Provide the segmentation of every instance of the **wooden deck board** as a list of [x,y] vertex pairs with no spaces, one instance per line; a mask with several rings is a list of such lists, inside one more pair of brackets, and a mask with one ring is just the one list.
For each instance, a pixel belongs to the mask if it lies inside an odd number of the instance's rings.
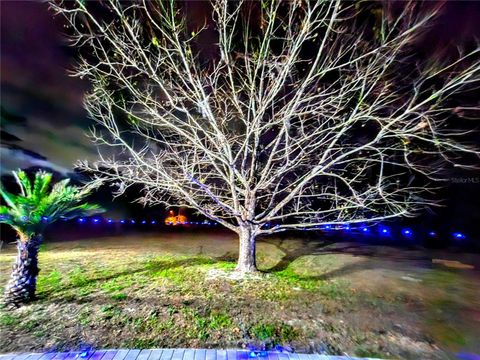
[[113,359],[114,360],[124,360],[126,356],[127,355],[129,350],[127,349],[120,349],[119,351],[118,349]]
[[26,360],[26,358],[27,358],[31,355],[33,354],[31,353],[24,353],[20,354],[17,354],[14,358],[14,360]]
[[216,360],[216,350],[212,349],[208,349],[207,351],[206,349],[205,360]]
[[268,360],[279,360],[279,357],[277,352],[268,352],[267,356]]
[[197,349],[199,350],[195,350],[195,355],[194,360],[205,360],[206,354],[206,350],[202,349]]
[[[95,350],[88,353],[86,357],[80,357],[80,351],[62,352],[56,353],[52,352],[44,353],[14,353],[0,354],[0,360],[250,360],[249,354],[249,350],[221,349],[145,349],[141,350],[137,349],[110,349],[106,350]],[[271,351],[264,357],[258,357],[258,360],[360,360],[361,358],[345,356],[335,356],[315,354],[301,354]],[[363,358],[365,360],[380,360],[378,359],[371,359]]]
[[124,360],[136,360],[141,350],[136,349],[133,349],[129,350]]
[[148,360],[150,355],[152,351],[153,350],[146,349],[142,349],[144,350],[141,350],[137,357],[137,360]]
[[56,354],[53,352],[46,352],[48,353],[43,353],[42,358],[41,356],[40,360],[52,360],[55,356]]
[[27,360],[38,360],[44,355],[40,353],[34,353],[30,354],[27,358]]
[[227,360],[236,360],[236,350],[227,349]]
[[53,356],[52,360],[63,360],[68,356],[69,352],[58,352],[60,353],[56,353],[54,357]]
[[163,350],[161,349],[153,349],[149,356],[148,360],[160,360],[162,353]]
[[171,360],[173,353],[173,349],[164,349],[161,356],[161,360]]
[[217,352],[216,354],[217,360],[227,360],[227,354],[226,350],[221,349],[216,351]]
[[90,352],[87,360],[102,360],[105,355],[106,351],[104,350],[99,350],[95,351],[92,351]]
[[183,356],[183,360],[194,360],[195,358],[195,350],[193,349],[186,349]]
[[183,360],[184,351],[186,350],[182,349],[174,349],[171,360]]

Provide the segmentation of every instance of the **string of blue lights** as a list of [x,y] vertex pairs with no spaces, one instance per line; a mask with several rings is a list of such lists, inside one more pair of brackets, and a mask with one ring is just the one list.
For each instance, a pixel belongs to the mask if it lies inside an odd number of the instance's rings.
[[[356,232],[365,234],[366,235],[376,233],[381,236],[388,237],[393,235],[392,229],[384,225],[380,224],[369,226],[356,226],[354,227],[348,224],[341,225],[325,225],[317,227],[316,229],[327,232],[334,231]],[[145,219],[138,221],[134,219],[122,219],[118,220],[110,219],[105,219],[97,217],[89,218],[82,217],[77,219],[77,223],[83,224],[87,224],[91,223],[96,224],[104,223],[111,224],[117,223],[122,224],[128,224],[133,225],[137,224],[146,225],[160,225],[164,223],[156,220],[145,220]],[[206,221],[188,221],[176,224],[180,225],[218,226],[218,223],[205,220]],[[423,232],[416,232],[409,228],[402,228],[400,234],[405,238],[413,238],[416,234],[420,234]],[[456,239],[463,240],[468,237],[462,232],[454,232],[449,235]],[[437,231],[430,231],[422,234],[435,239],[438,235]],[[168,222],[164,225],[176,225],[172,222]],[[272,224],[265,224],[267,228],[272,227]]]
[[[387,237],[392,236],[392,229],[384,225],[380,224],[369,226],[362,225],[353,227],[347,223],[342,225],[324,225],[313,228],[309,228],[308,230],[320,230],[325,232],[336,231],[352,232],[362,233],[366,235],[376,233],[383,237]],[[108,218],[106,219],[99,217],[82,217],[76,219],[76,222],[80,224],[100,224],[102,223],[113,224],[117,223],[123,225],[133,225],[137,224],[137,220],[133,219],[124,219],[116,220]],[[435,231],[423,232],[421,231],[415,232],[410,228],[404,228],[399,232],[405,239],[413,238],[415,234],[423,235],[432,238],[436,238],[439,234]],[[174,222],[168,222],[164,225],[185,225],[208,226],[218,226],[218,223],[206,220],[202,221],[189,221],[173,223]],[[154,220],[156,219],[148,220],[145,219],[138,221],[138,224],[145,225],[161,225],[165,222]],[[467,239],[467,235],[461,232],[456,231],[449,234],[452,238],[459,240],[463,240]],[[279,226],[267,223],[264,227],[269,228]],[[49,217],[42,217],[42,221],[47,222],[49,221]],[[28,221],[28,219],[24,219],[24,221]]]

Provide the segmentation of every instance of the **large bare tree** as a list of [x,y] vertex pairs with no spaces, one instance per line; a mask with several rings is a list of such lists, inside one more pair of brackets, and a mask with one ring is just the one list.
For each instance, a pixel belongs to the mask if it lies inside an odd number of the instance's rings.
[[[53,10],[65,16],[74,44],[83,50],[75,75],[89,79],[92,87],[85,100],[88,113],[98,124],[92,134],[102,154],[97,162],[82,165],[94,171],[98,180],[109,180],[118,185],[119,195],[132,184],[143,184],[141,199],[147,204],[186,205],[237,233],[239,237],[238,272],[256,271],[255,242],[257,236],[292,229],[311,229],[322,225],[372,221],[399,216],[412,216],[421,208],[432,203],[426,179],[441,179],[441,162],[458,165],[458,154],[479,154],[471,145],[455,140],[465,132],[452,125],[451,119],[460,113],[469,114],[478,107],[458,105],[456,94],[478,87],[480,68],[478,47],[458,54],[446,62],[417,58],[414,53],[418,37],[435,19],[439,10],[433,3],[421,8],[418,2],[401,2],[390,8],[377,2],[370,4],[339,1],[234,1],[220,0],[207,4],[209,15],[200,21],[192,21],[186,4],[174,1],[86,2],[78,0],[73,6],[70,2],[52,3]],[[106,156],[105,147],[116,149],[114,156]]]

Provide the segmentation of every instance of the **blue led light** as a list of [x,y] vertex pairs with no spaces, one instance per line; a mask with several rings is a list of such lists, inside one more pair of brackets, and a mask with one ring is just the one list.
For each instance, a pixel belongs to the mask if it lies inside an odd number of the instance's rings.
[[91,221],[93,221],[93,223],[97,223],[101,220],[97,219],[99,218],[95,218]]
[[454,234],[453,232],[453,236],[458,239],[465,239],[466,237],[465,235],[459,232],[455,232]]
[[430,231],[432,232],[429,232],[429,236],[433,237],[437,235],[434,231]]
[[332,229],[331,228],[331,226],[329,225],[325,225],[325,229],[328,230]]
[[362,230],[362,232],[366,232],[364,233],[369,232],[369,229],[367,227],[363,227]]
[[77,221],[77,222],[82,223],[86,222],[85,221],[85,219],[83,218],[79,218]]
[[157,221],[153,220],[152,219],[151,224],[156,224],[156,222]]
[[120,223],[124,224],[125,222],[126,221],[122,219],[121,221],[120,219]]
[[385,235],[383,236],[389,235],[390,231],[387,227],[380,227],[380,231],[381,235]]
[[142,224],[146,224],[146,220],[142,220],[141,223]]
[[130,222],[131,224],[135,224],[135,220],[131,220]]
[[409,237],[413,235],[413,234],[412,230],[407,228],[408,229],[403,229],[402,232],[403,236]]
[[42,218],[42,221],[48,221],[49,218],[45,216],[42,216],[41,220]]
[[107,221],[108,223],[112,223],[114,221],[112,219],[108,219]]
[[350,224],[349,226],[348,224],[344,226],[344,228],[346,231],[350,231],[351,229]]

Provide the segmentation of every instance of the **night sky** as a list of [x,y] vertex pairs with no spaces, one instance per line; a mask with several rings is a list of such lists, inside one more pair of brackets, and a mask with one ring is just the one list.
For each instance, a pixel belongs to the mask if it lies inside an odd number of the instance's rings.
[[[0,171],[2,175],[18,168],[44,167],[66,175],[72,172],[74,163],[80,159],[96,159],[96,149],[84,133],[92,124],[82,106],[83,93],[88,89],[88,84],[77,78],[69,77],[68,72],[74,65],[74,50],[66,46],[61,19],[54,19],[46,3],[38,1],[10,1],[0,0],[1,12],[1,117],[2,143],[0,149],[1,162]],[[437,56],[444,57],[457,51],[457,47],[480,38],[480,1],[447,1],[442,15],[426,34],[419,45],[419,56]],[[444,215],[466,225],[480,221],[480,200],[471,201],[473,194],[480,194],[480,177],[479,172],[460,176],[473,178],[473,183],[452,183],[445,193],[451,211]],[[189,1],[190,13],[201,17],[206,8],[200,1]]]
[[66,71],[72,68],[73,61],[72,50],[68,48],[62,35],[60,21],[54,21],[46,3],[27,1],[1,1],[1,90],[2,124],[1,170],[2,174],[16,168],[27,168],[33,166],[47,167],[64,174],[70,172],[75,161],[82,158],[95,159],[96,152],[84,131],[91,125],[82,106],[82,96],[88,85],[80,80],[69,76]]

